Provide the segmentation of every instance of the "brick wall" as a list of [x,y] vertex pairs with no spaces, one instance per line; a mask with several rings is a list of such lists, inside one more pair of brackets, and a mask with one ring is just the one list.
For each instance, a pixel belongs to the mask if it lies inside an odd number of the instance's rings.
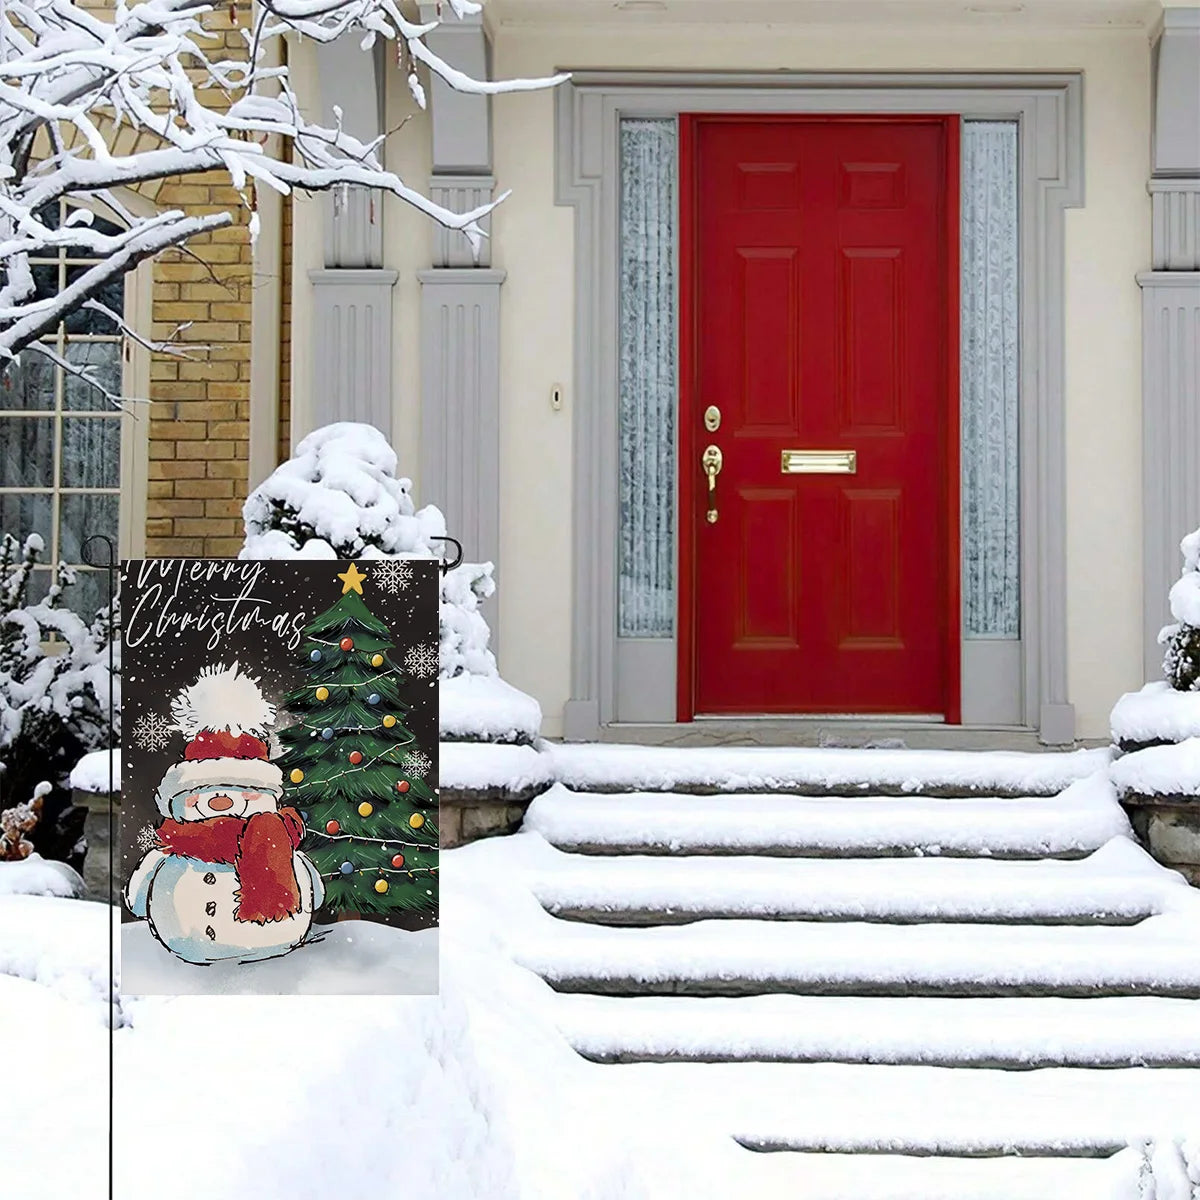
[[[170,251],[153,264],[153,337],[166,340],[180,324],[189,323],[177,339],[191,357],[182,360],[168,355],[154,355],[151,366],[148,493],[146,519],[146,553],[150,556],[235,556],[242,543],[241,507],[247,491],[248,465],[252,256],[243,208],[225,176],[215,173],[163,181],[155,199],[161,206],[182,208],[198,214],[225,211],[235,213],[236,224],[190,242],[188,252]],[[228,6],[206,14],[202,21],[209,30],[221,33],[231,54],[246,47]],[[249,7],[239,4],[235,21],[246,22]],[[207,102],[220,103],[220,93],[208,93]]]

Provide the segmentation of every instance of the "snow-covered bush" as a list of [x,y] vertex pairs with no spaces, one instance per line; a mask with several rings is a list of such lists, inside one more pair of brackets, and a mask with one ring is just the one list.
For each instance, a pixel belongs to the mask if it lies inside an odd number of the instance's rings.
[[44,779],[55,785],[31,841],[46,857],[73,858],[82,814],[70,812],[65,783],[70,769],[85,752],[107,746],[109,693],[111,687],[117,737],[120,711],[119,644],[113,647],[114,673],[109,671],[109,648],[119,617],[104,609],[90,623],[62,605],[63,591],[75,580],[71,568],[59,567],[45,599],[30,604],[28,591],[33,569],[45,547],[39,535],[30,535],[22,545],[8,534],[0,536],[0,808],[26,800]]
[[1200,529],[1183,538],[1180,548],[1184,558],[1184,569],[1181,577],[1171,589],[1169,597],[1171,612],[1176,622],[1165,627],[1159,634],[1159,643],[1166,647],[1163,667],[1165,678],[1176,691],[1200,691]]
[[[411,480],[397,475],[397,455],[381,432],[370,425],[342,421],[317,430],[302,439],[291,459],[282,465],[250,495],[243,510],[247,538],[239,557],[251,559],[303,558],[362,559],[393,557],[442,557],[446,525],[443,514],[432,504],[417,510],[410,495]],[[444,680],[463,675],[497,676],[496,661],[488,647],[490,633],[478,605],[495,591],[492,563],[464,563],[442,576],[440,612],[440,675]]]

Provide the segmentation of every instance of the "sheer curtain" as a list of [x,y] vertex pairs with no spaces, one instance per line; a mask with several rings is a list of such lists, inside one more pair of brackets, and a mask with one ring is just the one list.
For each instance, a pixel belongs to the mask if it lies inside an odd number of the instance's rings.
[[961,263],[961,311],[962,515],[964,634],[970,638],[1018,638],[1020,634],[1018,415],[1019,389],[1019,253],[1017,124],[1006,122],[964,122],[962,141],[963,171]]
[[619,333],[620,525],[618,630],[621,637],[670,637],[674,630],[675,442],[677,396],[675,293],[675,235],[676,123],[675,119],[623,119],[620,128],[619,288],[620,322]]

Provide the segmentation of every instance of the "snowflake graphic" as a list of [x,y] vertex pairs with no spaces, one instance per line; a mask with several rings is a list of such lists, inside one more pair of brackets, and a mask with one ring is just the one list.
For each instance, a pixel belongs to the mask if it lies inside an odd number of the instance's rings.
[[385,559],[377,562],[372,569],[376,583],[388,593],[394,595],[405,589],[412,583],[414,576],[412,564],[405,560]]
[[414,750],[404,755],[401,764],[402,768],[408,775],[422,777],[432,768],[432,761],[425,753],[419,750]]
[[155,828],[150,825],[145,825],[138,832],[135,839],[137,847],[143,851],[147,851],[157,847],[158,843],[157,834]]
[[429,677],[437,673],[439,666],[438,647],[429,645],[418,645],[411,648],[405,656],[405,666],[410,673],[419,678]]
[[174,731],[172,725],[158,714],[148,713],[139,717],[134,724],[131,732],[134,743],[141,749],[152,752],[167,747]]

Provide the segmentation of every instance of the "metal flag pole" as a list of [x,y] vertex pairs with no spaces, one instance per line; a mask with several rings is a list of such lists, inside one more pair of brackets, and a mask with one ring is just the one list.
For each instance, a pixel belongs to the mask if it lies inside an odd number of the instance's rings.
[[[109,966],[108,1063],[108,1200],[114,1200],[115,1159],[114,1154],[114,1061],[117,992],[116,988],[113,908],[115,903],[114,897],[116,824],[114,801],[115,784],[114,759],[116,749],[115,728],[115,640],[119,630],[113,612],[118,564],[114,540],[106,534],[92,534],[82,544],[82,561],[89,566],[104,570],[107,578],[107,601],[110,624],[108,651],[109,682],[107,704],[108,732],[108,960]],[[99,558],[102,546],[104,557]]]

